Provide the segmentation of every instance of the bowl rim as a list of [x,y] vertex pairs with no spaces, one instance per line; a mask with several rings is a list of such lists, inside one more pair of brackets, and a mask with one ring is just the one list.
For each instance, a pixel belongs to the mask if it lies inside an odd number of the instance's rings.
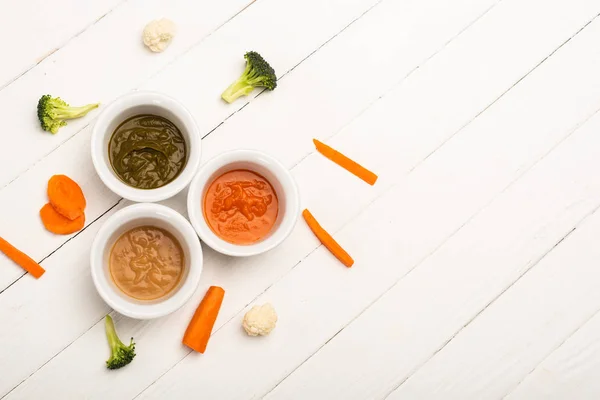
[[[117,98],[102,110],[92,128],[91,143],[91,157],[96,172],[104,184],[112,191],[121,197],[136,202],[155,202],[165,200],[175,195],[185,188],[193,178],[200,165],[201,157],[201,137],[198,125],[190,111],[180,102],[174,98],[158,92],[150,91],[133,91]],[[153,189],[141,189],[130,186],[119,179],[113,172],[112,168],[104,154],[104,140],[107,135],[112,135],[108,127],[121,113],[130,108],[143,105],[148,105],[165,108],[180,118],[184,126],[179,129],[187,131],[186,143],[188,147],[188,158],[183,169],[176,178],[164,186]]]
[[[90,252],[90,266],[92,278],[97,291],[102,299],[112,308],[121,314],[134,319],[154,319],[170,314],[184,305],[192,296],[198,287],[203,269],[203,254],[200,242],[194,230],[188,221],[178,212],[166,206],[152,203],[138,203],[126,207],[118,211],[107,219],[102,225],[95,237]],[[109,279],[104,271],[104,256],[107,246],[112,246],[111,237],[123,224],[137,219],[150,217],[162,220],[178,231],[183,238],[190,254],[190,269],[184,281],[176,292],[163,300],[158,299],[148,304],[129,302],[117,294],[115,289],[110,286]]]
[[[202,166],[190,184],[187,201],[188,217],[197,234],[204,243],[216,251],[229,256],[244,257],[258,255],[273,249],[283,242],[292,232],[300,215],[300,198],[297,185],[290,171],[277,159],[260,151],[249,149],[240,149],[224,152],[214,157]],[[279,226],[275,232],[264,240],[248,245],[237,245],[226,241],[217,236],[208,225],[204,217],[203,209],[198,205],[203,203],[204,188],[211,183],[210,178],[217,170],[236,162],[248,162],[258,164],[272,173],[277,179],[286,195],[286,210]]]

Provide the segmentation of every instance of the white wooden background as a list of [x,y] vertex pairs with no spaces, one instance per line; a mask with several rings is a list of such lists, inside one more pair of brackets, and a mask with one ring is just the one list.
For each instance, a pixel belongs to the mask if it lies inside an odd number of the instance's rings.
[[[0,65],[0,234],[40,262],[48,272],[37,281],[0,255],[0,399],[501,399],[596,399],[600,398],[600,34],[600,2],[593,0],[118,0],[0,0],[0,34],[3,48]],[[194,113],[203,134],[203,161],[233,148],[253,147],[274,154],[291,169],[300,187],[303,202],[357,261],[351,270],[340,265],[317,241],[302,221],[283,245],[266,255],[247,259],[228,258],[205,248],[205,268],[199,289],[185,307],[168,317],[143,322],[114,315],[121,335],[136,337],[138,357],[119,372],[106,370],[108,352],[102,319],[112,311],[98,296],[91,281],[88,258],[91,241],[106,218],[128,204],[105,188],[94,172],[89,154],[90,133],[97,110],[52,135],[39,130],[34,109],[39,96],[47,92],[73,103],[108,102],[135,89],[157,90],[178,98]],[[81,184],[88,200],[86,229],[70,238],[45,232],[38,217],[50,175],[67,174]],[[228,106],[218,98],[222,90],[241,73],[246,50],[258,50],[275,68],[281,81],[274,93],[259,93]],[[192,353],[179,342],[194,310],[210,284],[224,287],[227,294],[205,355]],[[341,150],[381,175],[372,188],[314,152],[313,136]],[[248,338],[241,328],[241,318],[252,305],[268,301],[279,311],[279,325],[268,338]],[[144,48],[139,37],[146,21],[165,16],[177,22],[179,34],[165,53],[155,55]],[[164,203],[185,214],[184,193]]]

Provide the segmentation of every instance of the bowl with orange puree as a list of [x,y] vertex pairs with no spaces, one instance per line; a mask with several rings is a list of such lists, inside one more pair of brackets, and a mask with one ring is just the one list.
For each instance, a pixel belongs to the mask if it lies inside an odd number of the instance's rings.
[[104,223],[93,242],[91,253],[91,270],[94,283],[101,297],[114,309],[122,314],[133,318],[144,319],[156,318],[171,313],[183,305],[191,296],[198,285],[202,268],[202,250],[196,233],[187,220],[177,212],[165,206],[147,203],[129,206],[117,212]]
[[233,256],[250,256],[260,254],[276,247],[291,233],[300,213],[300,204],[298,190],[290,171],[274,158],[264,153],[252,150],[236,150],[221,154],[204,164],[191,182],[188,194],[188,213],[191,223],[203,242],[219,252]]

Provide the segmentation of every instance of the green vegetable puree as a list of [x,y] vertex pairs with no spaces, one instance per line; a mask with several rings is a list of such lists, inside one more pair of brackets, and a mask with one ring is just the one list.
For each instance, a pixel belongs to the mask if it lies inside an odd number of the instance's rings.
[[186,145],[181,131],[171,121],[159,116],[147,114],[134,116],[126,120],[117,127],[109,142],[109,158],[114,171],[121,180],[132,187],[143,189],[152,189],[162,187],[175,179],[184,168],[186,161]]

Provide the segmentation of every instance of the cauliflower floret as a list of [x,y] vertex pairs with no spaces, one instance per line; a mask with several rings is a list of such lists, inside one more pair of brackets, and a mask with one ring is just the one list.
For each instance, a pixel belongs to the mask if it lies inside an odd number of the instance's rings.
[[263,335],[268,335],[275,327],[278,318],[274,308],[271,304],[267,303],[261,306],[255,306],[245,314],[242,325],[248,335],[252,336]]
[[152,52],[161,52],[166,49],[175,34],[176,28],[175,24],[171,20],[164,18],[163,19],[150,21],[145,27],[143,33],[143,42]]

